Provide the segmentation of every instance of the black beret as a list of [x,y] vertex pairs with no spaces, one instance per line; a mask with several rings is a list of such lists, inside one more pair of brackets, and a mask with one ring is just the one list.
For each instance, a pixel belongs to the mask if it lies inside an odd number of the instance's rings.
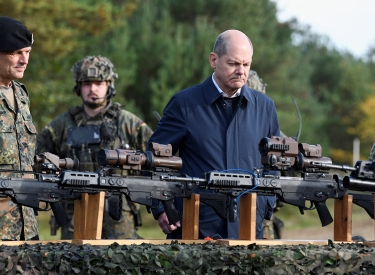
[[4,16],[0,16],[0,52],[12,52],[26,47],[30,47],[33,42],[33,36],[31,32],[19,21],[9,17]]

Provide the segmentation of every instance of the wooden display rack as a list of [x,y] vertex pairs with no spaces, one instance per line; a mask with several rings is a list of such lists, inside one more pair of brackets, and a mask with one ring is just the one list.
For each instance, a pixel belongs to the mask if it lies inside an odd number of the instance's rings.
[[104,208],[105,192],[100,192],[96,194],[82,194],[80,200],[74,200],[74,240],[100,240],[101,238],[103,219]]
[[[82,194],[81,200],[74,200],[74,240],[100,240],[103,220],[104,198],[104,191],[96,194]],[[189,198],[184,198],[184,205],[182,231],[182,240],[198,240],[199,222],[199,194],[194,194]],[[247,211],[240,211],[240,240],[255,240],[256,212],[256,193],[251,193],[240,198],[240,204],[242,205],[242,209],[250,209]]]
[[[167,244],[174,240],[161,239],[151,240],[140,239],[138,240],[101,240],[101,235],[103,220],[103,216],[105,193],[101,192],[93,195],[83,194],[80,200],[75,200],[74,205],[74,240],[63,240],[63,242],[69,242],[73,244],[80,245],[87,243],[94,245],[107,245],[111,244],[115,241],[120,244],[124,245],[148,243],[153,244]],[[240,198],[241,209],[240,214],[240,231],[238,240],[222,239],[215,242],[231,245],[247,245],[255,242],[260,245],[293,245],[310,243],[320,245],[326,245],[329,240],[256,240],[256,193],[248,193]],[[334,242],[352,242],[352,201],[353,197],[350,195],[345,195],[341,200],[337,199],[334,203]],[[207,240],[198,240],[199,224],[199,208],[200,198],[199,194],[194,194],[189,198],[184,198],[184,205],[182,231],[182,240],[177,240],[186,243],[203,243]],[[20,245],[25,243],[25,241],[11,241],[7,242],[1,242],[2,245]],[[27,243],[48,243],[52,241],[27,241]],[[363,244],[371,246],[375,246],[375,242],[367,242]],[[51,242],[62,242],[60,239]]]
[[[239,240],[255,240],[256,236],[256,193],[250,193],[240,197],[240,201],[241,209],[247,209],[247,211],[240,211],[240,225]],[[183,205],[184,207],[183,212],[182,235],[183,240],[198,240],[199,224],[199,204],[200,200],[199,194],[194,194],[189,198],[184,198]]]
[[[344,195],[342,199],[336,199],[334,203],[334,236],[333,241],[338,242],[352,242],[352,202],[353,198],[352,195]],[[240,225],[239,240],[227,240],[227,242],[237,243],[245,240],[252,241],[256,240],[256,193],[250,193],[240,198],[241,209],[240,214]],[[189,198],[184,200],[183,224],[182,231],[182,239],[191,239],[195,240],[198,239],[199,219],[199,194],[195,194]],[[320,243],[323,241],[316,240],[312,240],[308,242],[316,242]],[[274,242],[283,242],[279,240],[274,240]],[[300,243],[302,241],[295,240]]]
[[[74,239],[68,242],[79,244],[90,243],[98,245],[104,245],[109,243],[113,243],[113,240],[101,240],[101,235],[103,220],[103,216],[105,193],[101,192],[96,194],[82,194],[81,200],[74,200]],[[246,244],[246,241],[268,244],[285,244],[286,240],[256,240],[256,193],[249,193],[240,197],[240,203],[242,211],[240,211],[240,225],[239,240],[218,240],[231,245]],[[346,195],[340,200],[335,200],[334,207],[334,242],[352,242],[352,195]],[[194,194],[189,198],[184,198],[184,205],[182,231],[182,239],[185,242],[206,242],[203,240],[198,240],[199,224],[199,210],[200,198],[199,194]],[[172,240],[120,240],[124,244],[149,242],[157,244],[164,243],[168,243]],[[300,243],[327,244],[327,240],[298,240],[292,241],[288,240],[287,244],[296,243]]]

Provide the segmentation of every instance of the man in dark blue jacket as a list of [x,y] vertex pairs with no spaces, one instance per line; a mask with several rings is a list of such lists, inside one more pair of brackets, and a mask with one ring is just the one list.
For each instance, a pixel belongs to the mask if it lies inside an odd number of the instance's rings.
[[[278,119],[274,103],[269,97],[246,86],[253,54],[253,47],[249,38],[242,32],[235,30],[228,30],[218,36],[213,49],[209,57],[210,64],[215,72],[202,83],[184,90],[174,95],[164,110],[163,116],[149,142],[154,142],[172,145],[174,155],[179,149],[179,155],[183,161],[181,172],[194,177],[201,177],[205,171],[238,169],[252,172],[254,167],[261,167],[261,156],[258,150],[258,144],[262,137],[276,136],[280,134]],[[239,222],[232,223],[217,216],[213,209],[202,202],[200,206],[199,229],[199,238],[203,238],[217,234],[224,238],[239,238]],[[269,219],[272,215],[272,209],[275,202],[275,197],[257,196],[257,238],[263,238],[263,219]],[[181,239],[181,222],[170,225],[163,208],[160,206],[153,209],[153,213],[164,233],[168,234],[168,239]],[[182,218],[182,199],[175,199],[176,208]]]

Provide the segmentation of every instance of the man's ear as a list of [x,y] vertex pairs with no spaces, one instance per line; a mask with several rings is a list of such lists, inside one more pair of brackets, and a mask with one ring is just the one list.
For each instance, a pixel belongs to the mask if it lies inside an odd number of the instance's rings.
[[214,69],[216,68],[216,63],[218,59],[218,57],[216,53],[212,52],[211,52],[209,56],[209,59],[211,67]]

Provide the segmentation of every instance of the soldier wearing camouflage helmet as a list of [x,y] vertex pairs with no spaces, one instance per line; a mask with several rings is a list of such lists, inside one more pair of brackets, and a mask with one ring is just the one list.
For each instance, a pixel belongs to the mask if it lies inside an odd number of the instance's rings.
[[[33,40],[33,35],[21,22],[12,18],[4,16],[0,16],[0,111],[1,115],[0,126],[0,177],[14,177],[33,178],[32,174],[26,172],[32,172],[32,166],[34,162],[36,139],[36,131],[29,108],[30,104],[28,92],[25,85],[15,80],[22,78],[28,64]],[[0,240],[38,240],[38,230],[36,217],[33,209],[13,203],[9,198],[0,198]]]
[[[282,231],[284,227],[284,224],[282,220],[274,215],[273,214],[269,221],[265,219],[263,222],[264,228],[264,239],[281,239],[282,235]],[[251,88],[257,91],[265,94],[267,85],[268,84],[264,83],[262,78],[260,78],[256,71],[250,70],[246,85]],[[273,213],[277,212],[284,204],[277,199],[275,205],[273,209]],[[280,131],[280,135],[285,137],[287,136]]]
[[267,84],[263,82],[263,81],[258,75],[256,71],[250,70],[248,78],[246,82],[246,85],[251,88],[255,90],[265,94],[266,92],[266,88]]
[[370,151],[369,157],[369,161],[375,162],[375,143],[374,143]]
[[[68,112],[63,113],[51,121],[40,133],[37,138],[37,153],[49,152],[57,155],[61,158],[78,158],[80,165],[79,171],[95,171],[99,168],[96,157],[97,152],[101,149],[133,149],[145,151],[147,142],[152,133],[151,129],[139,118],[133,114],[121,108],[120,103],[113,103],[111,99],[116,93],[114,83],[118,76],[111,61],[101,56],[88,56],[75,63],[72,69],[76,83],[72,91],[82,98],[82,105],[70,108]],[[122,218],[118,221],[111,219],[103,223],[102,238],[112,238],[116,239],[137,238],[136,228],[141,225],[139,206],[124,198]],[[72,239],[74,235],[73,218],[70,224],[62,227],[62,239]],[[67,203],[67,211],[72,217],[73,203]],[[117,173],[127,171],[113,171]]]
[[[245,84],[249,87],[255,90],[264,94],[266,93],[266,91],[267,83],[264,82],[262,78],[260,78],[257,72],[250,69],[248,78]],[[288,137],[281,131],[280,130],[280,135],[284,137]]]

